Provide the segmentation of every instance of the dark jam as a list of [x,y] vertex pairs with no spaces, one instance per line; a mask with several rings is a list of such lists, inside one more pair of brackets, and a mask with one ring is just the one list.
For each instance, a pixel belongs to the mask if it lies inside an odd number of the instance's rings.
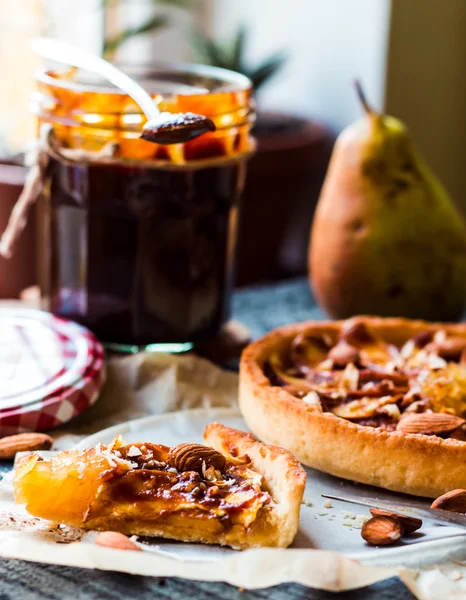
[[147,345],[152,343],[193,342],[214,337],[229,316],[239,195],[245,166],[244,161],[226,161],[201,167],[156,168],[133,166],[120,162],[71,165],[53,160],[50,166],[50,193],[44,200],[44,226],[50,228],[45,238],[50,240],[51,247],[47,248],[41,275],[43,294],[52,313],[72,319],[90,328],[102,341],[123,344]]

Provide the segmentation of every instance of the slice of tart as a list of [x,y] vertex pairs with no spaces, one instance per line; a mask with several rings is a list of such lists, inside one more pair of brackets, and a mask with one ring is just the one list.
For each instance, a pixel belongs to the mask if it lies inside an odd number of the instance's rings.
[[466,324],[437,324],[396,318],[360,317],[341,322],[311,322],[287,326],[274,331],[249,346],[243,353],[240,372],[240,408],[249,427],[260,439],[290,449],[303,464],[347,479],[422,496],[437,497],[449,490],[466,486]]
[[131,535],[162,537],[184,541],[226,545],[239,549],[264,546],[289,546],[297,533],[300,507],[305,485],[305,471],[289,452],[257,441],[252,435],[216,424],[209,424],[204,432],[205,445],[184,443],[171,448],[160,444],[140,443],[125,445],[120,437],[108,446],[99,445],[86,451],[73,450],[61,452],[44,461],[37,453],[21,457],[16,463],[14,480],[16,501],[25,505],[30,514],[49,520],[89,530],[112,530]]

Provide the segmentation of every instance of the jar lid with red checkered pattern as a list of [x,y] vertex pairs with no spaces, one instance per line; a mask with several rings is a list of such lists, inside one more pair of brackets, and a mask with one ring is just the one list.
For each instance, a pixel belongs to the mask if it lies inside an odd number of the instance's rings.
[[104,356],[102,346],[89,330],[71,321],[57,317],[49,313],[23,307],[2,307],[0,311],[0,436],[29,431],[42,431],[51,429],[68,421],[97,401],[105,379]]

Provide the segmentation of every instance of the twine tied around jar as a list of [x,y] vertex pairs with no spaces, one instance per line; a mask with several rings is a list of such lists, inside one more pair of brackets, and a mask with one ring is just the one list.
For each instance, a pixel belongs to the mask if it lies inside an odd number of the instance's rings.
[[26,225],[29,211],[32,205],[37,202],[45,186],[50,158],[54,158],[68,164],[84,164],[96,159],[112,158],[118,150],[118,144],[110,143],[103,147],[101,151],[93,153],[77,149],[70,149],[62,146],[50,124],[42,124],[40,131],[40,135],[26,155],[25,164],[29,168],[24,187],[12,210],[8,223],[0,240],[0,256],[7,259],[13,256],[14,247]]

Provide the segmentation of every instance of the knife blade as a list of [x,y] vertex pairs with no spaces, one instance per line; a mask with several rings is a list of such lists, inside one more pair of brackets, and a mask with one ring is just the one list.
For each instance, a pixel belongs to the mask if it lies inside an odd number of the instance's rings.
[[466,527],[466,515],[456,513],[437,509],[419,507],[417,504],[406,501],[401,502],[394,500],[381,500],[377,498],[349,496],[342,497],[333,495],[321,494],[323,498],[374,508],[382,509],[428,520],[440,526],[455,525]]

